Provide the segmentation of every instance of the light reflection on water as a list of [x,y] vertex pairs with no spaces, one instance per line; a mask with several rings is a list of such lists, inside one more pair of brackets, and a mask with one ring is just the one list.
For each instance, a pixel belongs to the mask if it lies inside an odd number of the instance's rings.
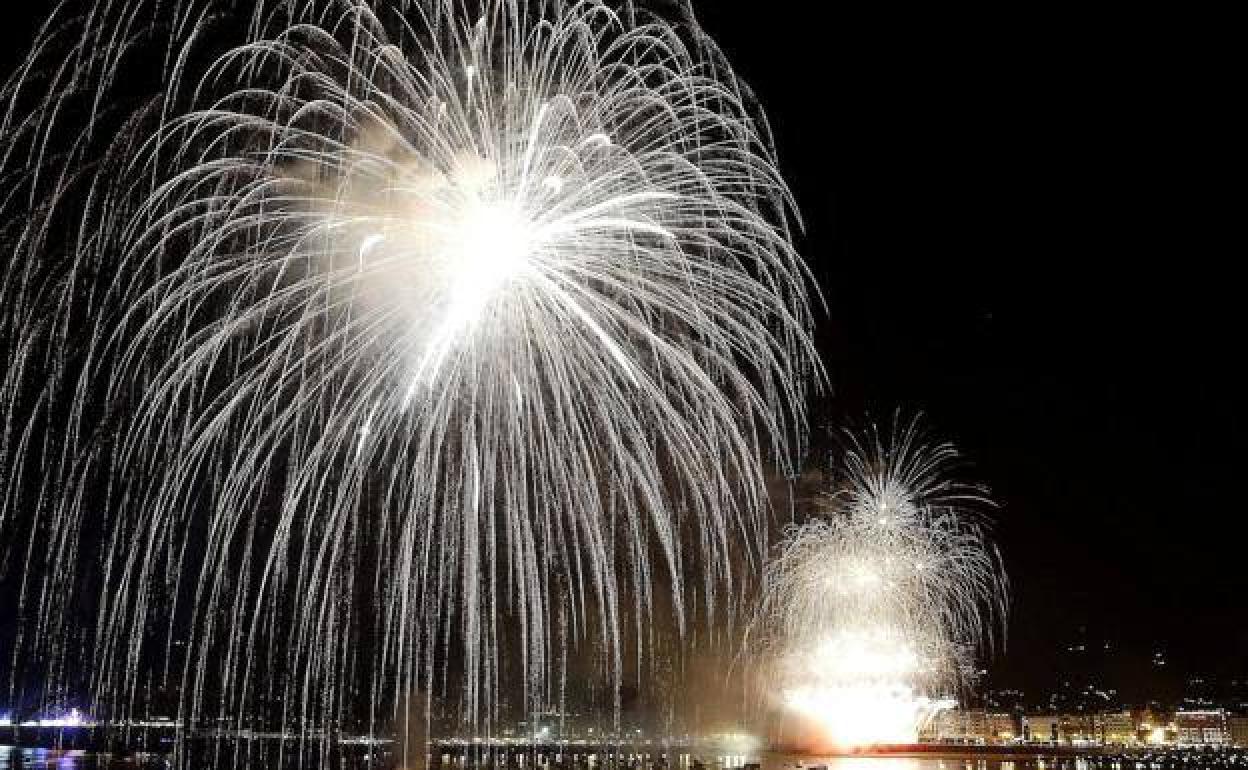
[[[623,754],[614,766],[629,770],[740,770],[747,764],[759,763],[760,770],[1097,770],[1101,768],[1121,770],[1117,764],[1099,764],[1080,757],[1053,757],[992,755],[886,756],[800,756],[765,752],[761,757],[674,755],[668,765],[654,764],[652,756]],[[443,770],[603,770],[606,766],[597,755],[590,754],[569,762],[552,761],[548,756],[529,763],[523,757],[507,763],[481,762],[463,757],[445,758],[433,768]]]
[[131,770],[163,770],[168,766],[163,757],[155,755],[138,755],[127,758],[111,758],[107,755],[94,754],[81,750],[64,750],[40,748],[18,748],[0,745],[0,770],[120,770],[124,768]]
[[815,770],[822,767],[828,770],[1093,770],[1097,765],[1082,758],[1059,758],[988,756],[958,757],[954,756],[911,757],[899,756],[857,757],[796,757],[784,755],[770,754],[763,757],[761,762],[762,770],[796,770],[797,762],[805,770]]
[[[779,754],[765,754],[758,760],[762,770],[846,770],[1095,770],[1097,763],[1078,758],[990,757],[797,757]],[[0,746],[0,770],[168,770],[168,759],[159,755],[142,755],[126,758],[117,758],[75,750],[56,750]],[[564,764],[540,760],[494,764],[460,760],[431,764],[432,770],[513,770],[604,770],[606,764],[595,755]],[[739,770],[748,758],[740,756],[703,757],[699,764],[707,770]],[[616,766],[633,770],[649,770],[657,766],[638,755],[624,755]],[[692,755],[676,755],[668,767],[672,770],[688,770],[696,766]],[[276,763],[255,760],[243,762],[236,770],[277,770]],[[345,770],[368,768],[367,761],[355,760],[336,765]],[[398,770],[398,762],[393,760],[372,765],[374,770]],[[314,762],[304,762],[303,768],[316,767]],[[298,761],[286,763],[292,770],[298,766]]]
[[85,752],[79,751],[55,751],[44,749],[17,749],[0,746],[0,770],[7,770],[19,768],[57,768],[74,769],[90,767],[89,763],[84,765]]
[[34,770],[40,770],[46,768],[56,768],[66,770],[77,770],[97,767],[84,751],[62,751],[34,748],[22,749],[0,746],[0,770],[15,770],[19,768]]

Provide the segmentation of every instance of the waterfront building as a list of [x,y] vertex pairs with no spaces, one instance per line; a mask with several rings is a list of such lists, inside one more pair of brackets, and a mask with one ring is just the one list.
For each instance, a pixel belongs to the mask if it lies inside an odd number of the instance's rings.
[[1169,713],[1163,713],[1155,709],[1149,708],[1139,712],[1137,719],[1137,733],[1144,744],[1157,746],[1175,743],[1175,728]]
[[979,709],[950,709],[941,712],[933,718],[920,734],[920,741],[927,742],[986,745],[1015,742],[1018,731],[1015,718],[1009,713]]
[[981,730],[977,730],[977,721],[969,710],[957,709],[948,709],[940,712],[934,717],[930,721],[920,733],[920,740],[924,742],[949,743],[960,744],[979,743]]
[[1126,746],[1139,744],[1139,731],[1135,720],[1129,711],[1102,713],[1102,727],[1103,731],[1101,742],[1107,745],[1119,745]]
[[1227,718],[1227,724],[1230,743],[1237,747],[1248,748],[1248,716],[1231,716]]
[[1175,713],[1176,741],[1179,745],[1206,745],[1215,746],[1226,745],[1229,741],[1227,720],[1225,711],[1221,709],[1210,709],[1206,710],[1180,710]]
[[[952,709],[941,712],[920,732],[920,741],[951,744],[1000,745],[1020,742],[1067,746],[1136,746],[1147,740],[1156,743],[1173,743],[1173,728],[1158,714],[1152,721],[1160,726],[1155,730],[1148,721],[1142,721],[1127,710],[1102,713],[1064,712],[1035,712],[1017,716],[1004,712],[981,709]],[[1199,739],[1208,744],[1219,737],[1211,733],[1207,736],[1202,732]],[[1248,744],[1248,716],[1240,728],[1246,731],[1244,739]],[[1219,734],[1230,735],[1228,726]]]
[[1019,733],[1018,722],[1014,715],[1006,712],[987,712],[985,723],[987,729],[986,736],[989,742],[996,743],[1010,743],[1016,741]]
[[939,712],[934,716],[919,730],[919,741],[925,743],[963,743],[966,739],[964,727],[965,723],[960,709],[948,709]]
[[1101,714],[1079,713],[1038,714],[1034,713],[1023,716],[1021,733],[1023,741],[1058,745],[1099,745],[1105,742],[1104,720]]
[[1075,713],[1060,714],[1059,734],[1061,743],[1076,746],[1099,745],[1104,742],[1104,735],[1103,720],[1101,714]]
[[1036,714],[1025,714],[1021,721],[1021,732],[1024,741],[1031,743],[1057,743],[1059,739],[1059,722],[1056,715]]

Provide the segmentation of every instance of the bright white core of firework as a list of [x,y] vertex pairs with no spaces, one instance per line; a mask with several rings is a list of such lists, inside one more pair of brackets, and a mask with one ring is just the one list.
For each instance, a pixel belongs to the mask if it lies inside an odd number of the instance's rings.
[[[467,210],[453,225],[453,231],[448,235],[443,256],[449,277],[450,307],[447,316],[448,326],[459,327],[470,323],[481,314],[492,298],[514,278],[522,276],[530,266],[528,260],[534,241],[533,228],[513,206],[504,204],[478,204]],[[362,240],[359,251],[362,264],[388,241],[384,234],[370,234]]]
[[456,325],[468,323],[479,315],[491,298],[511,280],[525,273],[533,236],[530,226],[513,207],[503,204],[483,205],[471,207],[459,222],[458,253],[454,255],[456,267],[452,286],[450,320]]
[[878,744],[916,743],[919,729],[941,710],[954,706],[953,700],[921,696],[909,682],[931,666],[913,648],[884,629],[844,633],[825,638],[808,651],[796,653],[794,668],[800,671],[799,684],[785,689],[782,696],[786,707],[817,724],[822,738],[838,748]]
[[832,687],[800,687],[786,691],[785,700],[788,707],[814,721],[819,725],[825,739],[839,749],[871,745],[910,744],[917,741],[919,726],[927,723],[939,712],[957,705],[952,699],[932,698],[918,695],[911,686],[900,683],[875,683]]

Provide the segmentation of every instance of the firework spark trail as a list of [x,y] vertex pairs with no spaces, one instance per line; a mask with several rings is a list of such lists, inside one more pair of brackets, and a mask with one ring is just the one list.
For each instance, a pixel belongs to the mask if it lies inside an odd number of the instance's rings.
[[[594,0],[572,3],[265,0],[246,13],[227,0],[116,0],[77,17],[58,5],[25,66],[5,89],[0,211],[11,256],[0,278],[4,354],[1,527],[26,536],[11,554],[34,630],[17,644],[18,655],[60,668],[73,645],[66,609],[95,594],[94,690],[109,713],[129,714],[147,670],[186,685],[181,720],[235,715],[278,701],[290,725],[342,716],[355,692],[343,683],[364,678],[374,702],[435,688],[434,659],[459,659],[462,707],[470,716],[495,714],[495,688],[516,668],[500,657],[510,616],[518,622],[527,705],[548,700],[553,619],[565,594],[571,633],[613,649],[617,675],[625,591],[648,612],[651,581],[668,574],[678,617],[685,578],[699,578],[709,611],[730,580],[729,552],[741,535],[762,532],[763,460],[789,467],[805,427],[805,382],[817,373],[805,270],[790,242],[790,196],[776,169],[765,122],[686,8],[675,22]],[[84,535],[103,554],[95,567],[73,569]]]
[[872,428],[859,437],[851,434],[843,461],[844,486],[821,497],[811,520],[790,529],[765,571],[762,597],[751,627],[750,641],[768,673],[763,679],[772,697],[778,681],[788,708],[819,719],[834,744],[912,743],[923,724],[970,682],[977,652],[992,645],[998,623],[1005,618],[1007,587],[999,556],[986,537],[983,509],[989,503],[981,491],[956,481],[957,451],[949,444],[926,444],[918,421],[895,421],[888,434]]

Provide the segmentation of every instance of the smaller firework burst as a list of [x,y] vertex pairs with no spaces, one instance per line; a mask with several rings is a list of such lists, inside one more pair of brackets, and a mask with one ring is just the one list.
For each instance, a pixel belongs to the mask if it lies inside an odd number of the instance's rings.
[[851,439],[844,459],[844,486],[819,498],[814,518],[789,531],[778,555],[765,571],[763,598],[750,633],[766,669],[769,695],[819,725],[819,742],[840,746],[914,742],[930,717],[955,703],[951,697],[970,683],[975,655],[993,643],[995,626],[1005,613],[1006,583],[997,552],[986,538],[984,511],[990,504],[981,490],[955,480],[958,453],[950,444],[927,444],[917,421],[899,422],[885,435],[874,429]]

